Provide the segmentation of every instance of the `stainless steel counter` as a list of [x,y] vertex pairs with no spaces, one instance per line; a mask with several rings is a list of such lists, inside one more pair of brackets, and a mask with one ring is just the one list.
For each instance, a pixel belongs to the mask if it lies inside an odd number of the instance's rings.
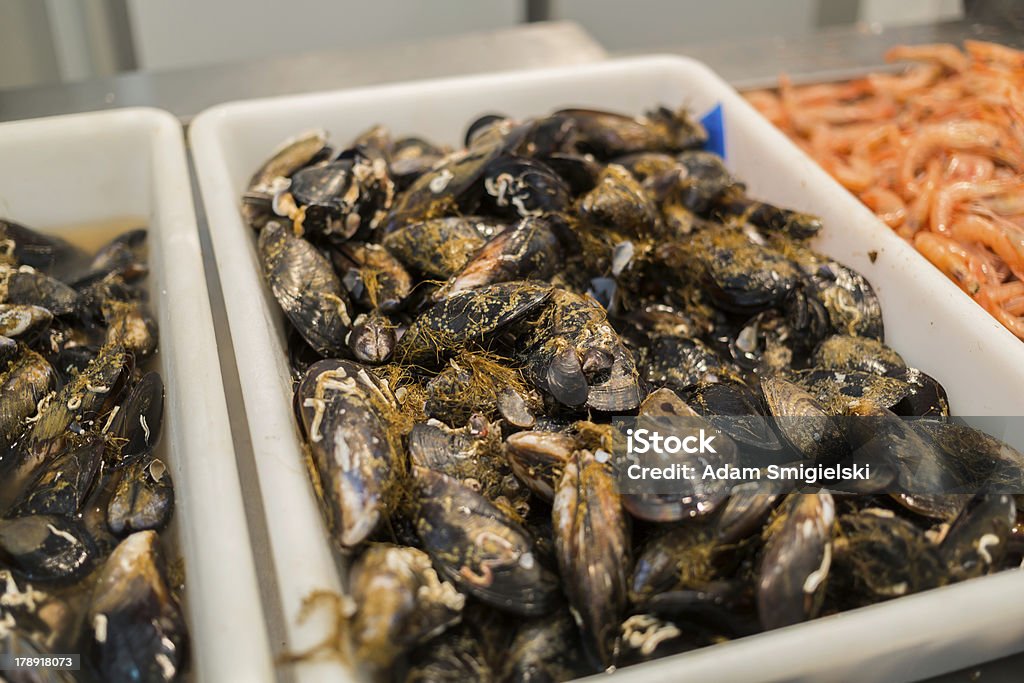
[[0,121],[132,106],[149,106],[166,109],[185,121],[209,106],[233,100],[346,88],[416,79],[571,64],[606,58],[606,51],[574,23],[565,22],[522,25],[507,29],[397,45],[383,45],[357,51],[339,50],[271,60],[164,71],[126,73],[122,75],[67,84],[0,90]]
[[861,74],[870,69],[887,68],[883,56],[886,50],[894,45],[942,42],[960,43],[966,39],[989,40],[1017,47],[1024,47],[1024,35],[1010,30],[961,22],[949,22],[933,25],[897,27],[885,29],[877,25],[863,24],[829,28],[809,35],[793,38],[764,37],[734,41],[680,45],[654,46],[643,51],[685,55],[703,62],[740,90],[774,84],[780,73],[786,73],[797,82],[839,79]]

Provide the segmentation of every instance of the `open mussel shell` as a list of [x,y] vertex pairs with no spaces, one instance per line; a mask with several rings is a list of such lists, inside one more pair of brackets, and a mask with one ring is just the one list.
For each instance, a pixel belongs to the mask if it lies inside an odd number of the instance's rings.
[[446,577],[463,591],[490,605],[516,614],[533,615],[548,613],[557,602],[559,594],[557,576],[543,565],[534,550],[534,542],[528,532],[484,498],[451,477],[420,467],[414,467],[418,498],[417,530],[423,546]]
[[48,515],[30,515],[0,521],[0,563],[31,581],[71,581],[83,577],[96,562],[97,550],[92,538],[80,523],[71,518]]

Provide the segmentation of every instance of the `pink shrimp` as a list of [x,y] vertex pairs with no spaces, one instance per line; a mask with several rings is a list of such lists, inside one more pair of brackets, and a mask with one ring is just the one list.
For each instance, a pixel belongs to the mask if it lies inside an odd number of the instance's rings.
[[953,238],[962,241],[979,243],[992,250],[1020,280],[1024,274],[1024,240],[1014,239],[1004,226],[997,225],[994,221],[985,218],[976,214],[969,214],[964,216],[951,226],[950,234]]
[[883,124],[870,126],[859,131],[851,146],[851,153],[857,156],[866,157],[880,147],[891,144],[900,139],[900,132],[898,126],[888,122]]
[[994,63],[1013,69],[1024,69],[1024,52],[991,42],[971,40],[964,40],[964,46],[969,55],[975,60]]
[[[777,112],[768,114],[801,146],[903,238],[913,243],[924,255],[1017,335],[1024,339],[1024,52],[990,43],[967,40],[964,53],[952,45],[927,45],[895,47],[886,54],[887,60],[912,62],[900,73],[875,74],[846,83],[794,86],[786,77],[780,78]],[[771,113],[771,98],[755,94],[751,100]]]
[[982,245],[971,242],[966,242],[958,240],[968,256],[968,265],[973,276],[985,286],[993,286],[1001,284],[1005,278],[1007,271],[1005,267],[996,255],[989,251]]
[[1001,304],[1009,300],[1017,298],[1024,297],[1024,282],[1018,281],[1013,281],[989,288],[989,295],[994,303]]
[[782,113],[792,127],[801,132],[805,133],[811,128],[811,123],[800,112],[800,104],[797,98],[796,91],[791,80],[785,73],[779,76],[779,97]]
[[928,165],[928,169],[925,176],[925,181],[918,186],[916,192],[905,193],[913,198],[908,207],[908,212],[904,227],[910,230],[911,235],[915,234],[917,230],[927,227],[931,211],[932,199],[937,189],[941,176],[941,167],[937,160],[933,159]]
[[990,124],[978,121],[957,120],[923,126],[916,134],[911,141],[901,169],[901,182],[909,186],[914,183],[917,171],[926,159],[937,152],[948,149],[976,152],[1009,161],[1008,155],[1015,154],[1009,147],[1003,131]]
[[869,163],[865,160],[854,157],[850,157],[845,161],[834,155],[825,160],[821,161],[822,165],[846,188],[855,193],[863,192],[874,184],[876,176],[874,170]]
[[961,152],[956,152],[950,155],[946,171],[947,177],[957,180],[961,180],[977,182],[991,179],[995,173],[995,163],[989,158],[979,155]]
[[797,100],[802,104],[807,105],[820,102],[854,100],[871,94],[871,85],[863,79],[851,80],[853,81],[813,84],[799,87],[796,91]]
[[1005,217],[1014,216],[1018,216],[1024,213],[1024,192],[1018,191],[996,194],[979,200],[982,205],[994,212]]
[[930,232],[918,232],[914,238],[914,245],[920,253],[961,287],[964,291],[973,296],[980,290],[982,285],[972,273],[967,252],[954,240]]
[[892,97],[903,100],[911,96],[934,83],[942,74],[942,69],[941,65],[930,63],[922,63],[910,67],[901,74],[897,75],[885,74],[871,74],[866,78],[876,92],[885,93]]
[[908,61],[917,61],[934,62],[953,72],[962,72],[968,67],[968,59],[959,49],[952,45],[946,44],[923,44],[912,46],[903,45],[890,48],[884,56],[887,62]]
[[1010,181],[1000,180],[981,182],[960,181],[949,183],[937,191],[932,198],[931,211],[931,229],[936,232],[948,234],[952,221],[957,204],[1003,192],[1011,186]]
[[866,190],[859,195],[860,199],[885,222],[891,227],[896,228],[903,223],[907,215],[907,208],[905,202],[895,193],[885,188],[876,186]]
[[1003,325],[1019,338],[1024,340],[1024,320],[1021,316],[1010,313],[1007,309],[1002,306],[990,303],[986,298],[985,291],[981,291],[978,300],[986,309],[992,315]]
[[801,111],[802,116],[826,123],[843,125],[889,118],[895,114],[896,108],[893,102],[883,99],[878,99],[862,102],[804,107]]

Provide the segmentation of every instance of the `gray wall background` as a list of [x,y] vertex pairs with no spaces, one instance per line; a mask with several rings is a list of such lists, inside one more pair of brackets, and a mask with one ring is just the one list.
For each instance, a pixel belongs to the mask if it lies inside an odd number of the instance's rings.
[[0,88],[83,79],[134,69],[163,69],[266,58],[338,48],[356,49],[373,44],[394,43],[511,26],[525,20],[526,16],[577,21],[610,51],[638,51],[747,36],[793,36],[816,30],[820,26],[859,20],[881,24],[923,22],[959,16],[960,0],[675,0],[0,0]]

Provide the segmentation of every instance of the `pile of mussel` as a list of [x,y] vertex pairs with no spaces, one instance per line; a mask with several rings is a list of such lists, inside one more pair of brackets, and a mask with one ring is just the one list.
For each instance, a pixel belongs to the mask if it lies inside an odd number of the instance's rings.
[[[1015,498],[1001,491],[969,496],[970,484],[997,469],[1006,477],[1021,471],[1022,456],[997,440],[951,420],[943,386],[884,344],[881,306],[867,278],[808,246],[821,227],[818,218],[753,199],[717,156],[703,149],[708,134],[687,112],[659,108],[640,117],[573,108],[530,120],[487,115],[470,124],[461,150],[373,127],[341,150],[316,131],[288,141],[255,173],[242,199],[242,215],[258,236],[258,254],[265,281],[287,319],[296,416],[308,450],[309,472],[335,545],[352,557],[345,628],[356,659],[401,680],[566,680],[942,585],[1018,564]],[[612,470],[612,415],[716,418],[732,443],[793,462],[838,463],[869,442],[890,470],[873,489],[850,491],[763,480],[735,486],[698,486],[679,495],[625,494]],[[929,477],[918,490],[898,492],[894,479]],[[839,416],[870,416],[853,430]]]
[[178,677],[186,663],[188,637],[178,596],[184,576],[162,555],[160,534],[173,514],[174,492],[167,465],[153,453],[161,432],[164,389],[159,373],[144,370],[157,348],[157,328],[147,309],[146,230],[126,231],[91,255],[64,241],[0,219],[0,596],[0,653],[17,657],[38,657],[53,654],[82,654],[80,671],[39,668],[4,673],[13,681],[171,681]]

